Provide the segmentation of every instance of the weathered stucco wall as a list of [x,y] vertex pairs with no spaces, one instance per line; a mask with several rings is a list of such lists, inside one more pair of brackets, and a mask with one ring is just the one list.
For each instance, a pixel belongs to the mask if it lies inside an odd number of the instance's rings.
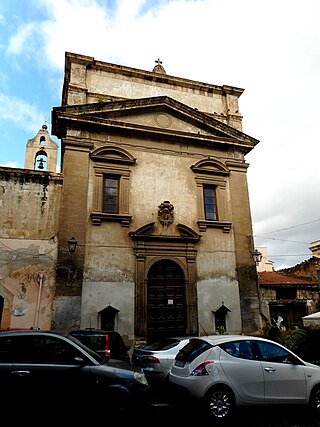
[[0,168],[0,190],[1,194],[0,205],[0,295],[3,299],[3,309],[1,315],[0,328],[22,328],[39,327],[43,329],[51,329],[52,307],[55,289],[55,274],[58,246],[58,238],[59,212],[61,200],[62,179],[60,175],[16,169]]
[[242,131],[242,117],[239,111],[238,99],[244,90],[240,88],[232,87],[227,85],[219,86],[176,77],[169,74],[160,74],[99,61],[92,57],[66,52],[66,68],[63,105],[73,105],[99,102],[105,100],[134,99],[166,95],[183,103],[208,114],[212,115],[219,120],[237,129]]
[[81,307],[81,296],[75,296],[71,297],[69,296],[59,296],[55,298],[53,304],[53,313],[52,328],[57,330],[66,329],[76,329],[80,327],[80,317],[79,315]]
[[[126,150],[136,161],[130,176],[130,212],[133,218],[128,229],[103,221],[99,227],[92,227],[91,223],[87,222],[87,240],[91,244],[86,246],[81,321],[88,328],[88,319],[97,317],[98,306],[111,304],[132,319],[134,306],[131,302],[131,294],[126,285],[128,279],[134,283],[135,259],[132,241],[127,233],[155,220],[154,234],[178,235],[176,224],[182,223],[193,229],[198,230],[197,221],[199,216],[195,175],[190,167],[208,155],[225,163],[225,154],[218,150],[190,147],[178,147],[163,143],[159,150],[159,142],[148,140],[145,144],[140,140],[136,147],[124,137],[117,142],[117,147]],[[203,328],[210,333],[215,333],[213,311],[217,310],[223,301],[230,311],[228,315],[228,331],[238,333],[242,330],[239,297],[239,289],[236,273],[234,235],[232,230],[228,233],[224,233],[219,229],[207,229],[197,248],[196,264],[198,297],[199,321]],[[158,206],[165,200],[169,200],[174,205],[174,221],[165,231],[158,220]],[[219,201],[225,205],[221,212],[221,220],[231,220],[233,207],[231,203],[230,187],[228,182]],[[95,177],[95,164],[91,161],[89,175],[88,212],[94,211]],[[91,281],[105,281],[105,285],[90,287],[90,292],[86,289]],[[116,299],[115,290],[124,297],[119,307],[113,303]],[[96,141],[96,147],[104,145],[87,133],[86,139]],[[239,198],[247,198],[246,192],[242,193],[238,184],[236,191],[240,191]],[[96,298],[99,304],[92,304]],[[96,292],[100,297],[93,296]],[[113,281],[118,286],[112,286]],[[143,191],[137,191],[140,187]]]
[[20,169],[0,168],[0,238],[6,238],[49,239],[58,232],[59,212],[59,207],[61,202],[62,188],[62,175],[48,172],[42,172]]

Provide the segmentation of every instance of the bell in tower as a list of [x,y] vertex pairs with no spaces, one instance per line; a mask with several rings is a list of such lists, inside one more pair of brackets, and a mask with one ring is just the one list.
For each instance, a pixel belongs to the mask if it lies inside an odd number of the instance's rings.
[[47,129],[47,125],[43,125],[34,138],[28,140],[26,147],[26,150],[24,168],[27,169],[38,170],[43,171],[56,172],[57,162],[58,148],[58,144],[50,138],[49,133]]

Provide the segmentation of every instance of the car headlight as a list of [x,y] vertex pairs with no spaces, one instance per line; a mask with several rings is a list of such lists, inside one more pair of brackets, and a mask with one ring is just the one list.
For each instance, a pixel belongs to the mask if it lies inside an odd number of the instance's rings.
[[135,380],[144,385],[148,385],[148,384],[145,374],[142,372],[134,372],[134,376]]

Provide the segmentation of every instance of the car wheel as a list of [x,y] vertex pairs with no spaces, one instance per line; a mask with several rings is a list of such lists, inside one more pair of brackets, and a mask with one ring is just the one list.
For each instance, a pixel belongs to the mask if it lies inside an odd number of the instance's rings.
[[318,386],[315,388],[314,388],[311,394],[310,399],[310,403],[309,401],[310,406],[312,409],[316,414],[320,415],[320,387]]
[[230,418],[233,412],[234,412],[235,404],[234,396],[231,390],[226,387],[222,386],[217,386],[209,390],[207,394],[206,399],[206,404],[209,416],[209,417],[217,422],[222,422]]

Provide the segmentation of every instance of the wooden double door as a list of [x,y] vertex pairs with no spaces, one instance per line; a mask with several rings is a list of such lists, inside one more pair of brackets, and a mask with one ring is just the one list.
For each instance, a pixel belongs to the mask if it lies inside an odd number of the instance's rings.
[[172,260],[161,260],[154,264],[149,271],[147,286],[147,342],[155,339],[173,336],[185,336],[187,328],[185,293],[185,285],[184,274],[180,266]]

